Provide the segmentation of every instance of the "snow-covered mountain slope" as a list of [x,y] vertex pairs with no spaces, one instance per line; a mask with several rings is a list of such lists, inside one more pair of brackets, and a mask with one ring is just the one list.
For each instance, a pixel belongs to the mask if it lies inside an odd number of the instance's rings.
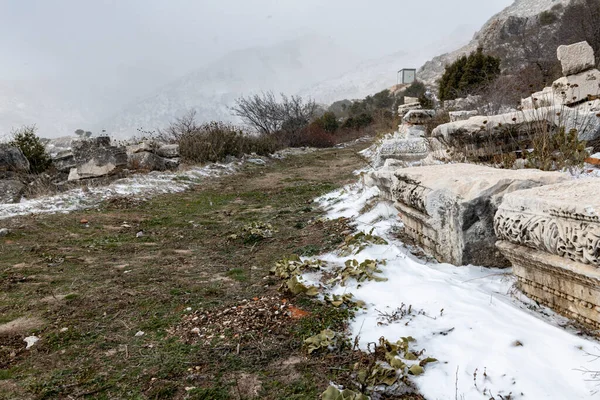
[[438,54],[451,50],[468,42],[476,28],[469,26],[460,26],[451,34],[429,45],[416,50],[400,51],[381,58],[362,63],[355,68],[340,76],[303,89],[300,93],[305,96],[309,96],[322,103],[329,104],[335,101],[345,99],[361,99],[397,84],[397,71],[403,68],[418,68],[428,59]]
[[307,36],[300,39],[286,42],[270,47],[258,47],[234,52],[207,66],[193,72],[158,90],[153,94],[127,107],[124,111],[100,124],[96,129],[105,129],[116,136],[128,136],[136,134],[137,129],[152,130],[158,127],[163,127],[176,117],[191,109],[197,110],[198,118],[202,121],[218,120],[225,121],[235,121],[229,109],[241,95],[271,90],[288,94],[295,94],[303,87],[340,74],[357,63],[357,57],[337,46],[331,41],[324,37]]
[[512,20],[513,24],[516,19],[523,19],[533,17],[543,12],[561,5],[566,6],[574,0],[515,0],[515,2],[487,21],[468,44],[456,50],[435,57],[423,65],[418,72],[420,79],[429,84],[434,84],[436,80],[440,78],[444,71],[446,65],[450,64],[461,56],[469,53],[475,50],[480,46],[486,49],[494,48],[502,42],[503,45],[507,40],[506,35],[507,31],[515,30],[515,26],[509,26]]

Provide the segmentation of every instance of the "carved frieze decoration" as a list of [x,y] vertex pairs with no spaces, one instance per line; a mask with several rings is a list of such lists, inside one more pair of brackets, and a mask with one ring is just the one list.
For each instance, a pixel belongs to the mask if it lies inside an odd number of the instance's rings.
[[516,244],[543,251],[589,265],[600,266],[600,224],[593,222],[588,218],[580,218],[573,216],[566,218],[549,215],[532,214],[501,209],[495,214],[494,228],[498,238]]

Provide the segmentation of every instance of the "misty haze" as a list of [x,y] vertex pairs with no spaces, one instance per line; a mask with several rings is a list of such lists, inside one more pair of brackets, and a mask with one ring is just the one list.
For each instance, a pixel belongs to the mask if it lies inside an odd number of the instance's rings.
[[600,0],[376,0],[248,0],[0,0],[0,288],[0,400],[84,399],[189,400],[593,400],[600,394]]
[[[221,2],[199,1],[104,1],[82,2],[74,0],[40,1],[5,1],[0,4],[2,37],[0,45],[6,55],[0,67],[0,128],[5,134],[23,125],[36,124],[42,137],[70,136],[78,128],[95,132],[103,130],[120,137],[134,135],[140,127],[146,130],[160,128],[190,109],[198,109],[200,121],[234,120],[228,109],[239,95],[267,90],[312,96],[318,101],[329,102],[346,98],[360,98],[395,84],[395,72],[402,68],[418,68],[428,59],[468,42],[481,23],[508,4],[509,0],[463,1],[459,6],[442,1],[417,2],[383,1],[371,6],[360,2],[286,2],[259,1],[250,3],[232,0]],[[416,20],[413,16],[423,16],[423,21]],[[338,80],[349,74],[349,80]]]

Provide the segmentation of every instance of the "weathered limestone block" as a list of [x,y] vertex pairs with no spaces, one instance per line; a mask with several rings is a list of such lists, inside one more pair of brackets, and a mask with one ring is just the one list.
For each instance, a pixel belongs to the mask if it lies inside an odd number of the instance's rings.
[[567,130],[576,129],[580,140],[592,140],[600,136],[600,118],[595,111],[590,111],[587,107],[575,108],[553,106],[551,107],[543,107],[490,116],[476,116],[465,120],[452,122],[440,125],[433,130],[432,137],[436,138],[446,146],[454,148],[464,152],[466,156],[484,158],[496,154],[504,153],[530,147],[532,137],[540,130],[547,129],[551,131],[563,126]]
[[30,163],[18,147],[11,146],[4,144],[0,144],[0,171],[24,172],[28,172],[30,167]]
[[600,71],[596,69],[581,72],[581,73],[560,78],[553,82],[552,87],[545,87],[542,91],[534,93],[528,98],[522,99],[521,104],[524,109],[531,109],[540,107],[557,106],[572,106],[588,100],[592,100],[600,96]]
[[382,166],[387,159],[394,159],[404,161],[414,161],[424,159],[429,153],[429,149],[427,141],[425,138],[407,138],[403,139],[391,138],[382,142],[378,150],[376,158],[374,162],[376,167]]
[[512,262],[514,274],[518,277],[520,287],[527,295],[565,315],[595,328],[600,328],[600,201],[598,197],[600,190],[600,180],[596,179],[572,181],[520,191],[506,195],[495,216],[494,225],[497,236],[500,240],[497,244],[498,249]]
[[430,121],[435,117],[435,110],[426,110],[420,109],[418,110],[410,110],[404,115],[403,120],[406,123],[416,125],[421,125],[425,124]]
[[577,74],[581,72],[586,71],[595,67],[595,62],[594,49],[585,41],[569,45],[562,45],[558,47],[557,54],[558,60],[561,62],[563,75],[565,76]]
[[73,180],[98,177],[115,173],[127,165],[127,154],[124,147],[112,146],[110,137],[98,137],[93,139],[74,141],[72,144],[73,157],[77,166],[74,172],[72,168],[69,176],[69,180]]
[[464,110],[466,111],[453,111],[449,112],[450,120],[451,122],[462,121],[478,115],[478,113],[476,110],[472,110],[468,111]]
[[394,201],[405,227],[406,233],[427,252],[436,257],[439,261],[460,265],[471,264],[498,267],[508,267],[508,262],[495,247],[494,216],[503,195],[514,191],[564,181],[564,175],[556,172],[544,172],[536,170],[503,170],[472,164],[444,164],[400,169],[396,168],[383,168],[370,174],[370,180],[379,187],[384,197]]
[[423,108],[419,102],[414,102],[416,103],[406,103],[398,107],[398,114],[401,118],[402,117],[408,112],[411,110],[418,110]]

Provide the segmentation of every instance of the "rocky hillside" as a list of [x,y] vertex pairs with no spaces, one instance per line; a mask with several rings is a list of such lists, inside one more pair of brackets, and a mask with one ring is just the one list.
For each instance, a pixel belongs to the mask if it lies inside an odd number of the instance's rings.
[[214,120],[232,121],[233,117],[229,109],[238,97],[254,92],[269,90],[277,92],[296,93],[304,86],[314,84],[325,79],[338,75],[357,63],[357,59],[350,53],[336,46],[332,41],[322,37],[307,36],[297,40],[285,42],[276,46],[251,48],[234,52],[211,64],[195,71],[158,90],[153,94],[131,105],[117,115],[99,124],[98,129],[105,129],[116,136],[129,136],[137,133],[138,128],[149,130],[164,126],[176,117],[191,109],[196,109],[199,120],[206,121]]
[[442,76],[446,65],[482,46],[488,52],[496,53],[505,59],[504,68],[518,67],[530,62],[534,62],[532,52],[531,43],[537,43],[536,52],[546,48],[556,49],[555,43],[557,30],[555,28],[560,24],[565,8],[571,7],[575,0],[516,0],[513,4],[491,18],[473,38],[468,44],[454,51],[436,57],[426,63],[418,72],[419,78],[430,85]]

